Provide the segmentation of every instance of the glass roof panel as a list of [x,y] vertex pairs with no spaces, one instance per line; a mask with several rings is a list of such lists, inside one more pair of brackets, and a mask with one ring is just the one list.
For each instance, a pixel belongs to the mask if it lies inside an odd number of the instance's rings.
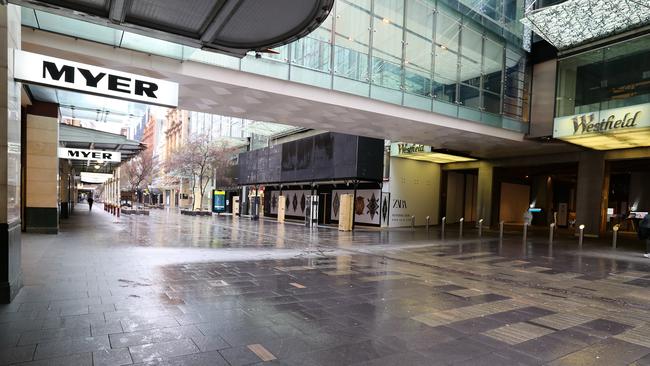
[[123,38],[121,43],[121,47],[156,55],[182,60],[183,58],[183,45],[149,37],[129,32],[124,32]]
[[37,26],[40,26],[40,29],[88,40],[99,42],[115,46],[119,46],[123,31],[104,26],[65,17],[37,10],[35,11],[37,22]]
[[646,0],[568,0],[559,4],[539,9],[528,13],[521,21],[525,25],[530,27],[533,31],[560,50],[603,38],[645,25],[650,24],[650,2]]
[[296,127],[288,125],[267,122],[257,121],[251,121],[245,129],[250,133],[255,134],[267,136],[271,136],[287,132],[301,129],[300,127]]
[[36,18],[35,11],[32,9],[24,7],[21,7],[21,20],[22,24],[30,27],[37,28],[39,27]]

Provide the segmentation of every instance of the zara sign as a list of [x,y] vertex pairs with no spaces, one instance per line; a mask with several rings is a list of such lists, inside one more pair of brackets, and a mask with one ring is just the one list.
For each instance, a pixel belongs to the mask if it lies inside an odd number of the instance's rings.
[[14,78],[19,81],[50,86],[93,94],[170,107],[178,107],[178,84],[167,81],[75,62],[28,52],[20,50],[14,50]]
[[81,160],[89,160],[103,162],[103,161],[116,162],[121,162],[121,153],[112,151],[92,150],[83,149],[67,148],[59,147],[58,152],[58,157],[62,159]]

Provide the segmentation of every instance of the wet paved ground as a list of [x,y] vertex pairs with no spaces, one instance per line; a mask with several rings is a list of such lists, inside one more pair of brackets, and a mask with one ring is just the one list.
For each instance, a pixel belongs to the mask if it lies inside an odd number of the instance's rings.
[[546,239],[532,239],[524,245],[519,236],[507,236],[504,242],[490,236],[479,240],[472,231],[462,239],[451,230],[444,241],[436,231],[363,231],[345,234],[331,229],[309,230],[297,225],[221,217],[184,217],[173,212],[153,211],[150,217],[123,217],[118,220],[100,209],[89,214],[80,206],[58,236],[25,235],[23,247],[25,286],[13,304],[0,306],[0,364],[51,365],[116,365],[139,364],[187,365],[241,365],[254,364],[299,365],[650,365],[650,262],[632,250],[610,250],[601,243],[586,242],[580,251],[575,240],[559,240],[550,248]]

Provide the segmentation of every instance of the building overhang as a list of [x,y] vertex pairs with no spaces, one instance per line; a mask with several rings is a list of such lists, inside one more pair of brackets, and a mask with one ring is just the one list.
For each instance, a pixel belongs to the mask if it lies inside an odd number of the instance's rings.
[[78,173],[84,171],[96,173],[109,173],[122,163],[130,159],[146,148],[145,145],[137,141],[127,139],[125,136],[97,130],[64,124],[59,124],[59,146],[67,148],[92,150],[112,152],[119,152],[121,156],[121,162],[82,160],[68,160]]
[[554,132],[553,137],[573,144],[597,150],[609,150],[645,147],[650,146],[650,103],[632,106],[604,110],[583,114],[554,118]]
[[568,0],[559,4],[528,12],[521,20],[523,24],[529,27],[541,37],[560,50],[566,49],[615,35],[646,25],[650,22],[650,4],[645,0]]
[[335,0],[282,0],[264,1],[242,0],[197,0],[189,2],[174,0],[101,0],[91,1],[69,0],[9,0],[8,2],[25,7],[106,26],[188,46],[213,51],[238,57],[243,57],[250,51],[266,52],[273,48],[292,42],[312,32],[328,17]]

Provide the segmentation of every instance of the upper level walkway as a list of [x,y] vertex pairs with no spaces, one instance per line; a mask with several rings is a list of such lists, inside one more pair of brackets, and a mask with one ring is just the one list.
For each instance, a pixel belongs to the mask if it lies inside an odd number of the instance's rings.
[[187,110],[261,121],[274,122],[301,127],[391,140],[430,145],[439,148],[465,152],[479,158],[496,158],[517,155],[534,155],[540,153],[575,151],[570,145],[555,143],[541,143],[525,139],[526,123],[509,129],[500,124],[475,122],[459,113],[447,114],[403,106],[376,99],[239,70],[187,60],[181,61],[149,53],[141,52],[38,30],[22,29],[22,48],[27,51],[175,82],[179,83],[179,108]]
[[298,225],[225,217],[189,217],[167,210],[151,211],[151,216],[112,216],[97,206],[89,213],[85,205],[79,205],[58,236],[26,234],[23,241],[24,288],[11,305],[0,305],[0,365],[24,362],[36,365],[112,365],[158,363],[169,365],[242,365],[274,360],[278,365],[463,365],[486,364],[505,365],[574,364],[605,365],[649,365],[650,355],[650,262],[633,249],[610,250],[604,243],[586,241],[581,251],[576,240],[559,239],[550,248],[546,239],[532,237],[525,245],[519,236],[508,236],[502,241],[492,235],[479,239],[471,232],[461,239],[450,230],[443,241],[435,231],[357,231],[345,234],[328,228],[310,229]]

